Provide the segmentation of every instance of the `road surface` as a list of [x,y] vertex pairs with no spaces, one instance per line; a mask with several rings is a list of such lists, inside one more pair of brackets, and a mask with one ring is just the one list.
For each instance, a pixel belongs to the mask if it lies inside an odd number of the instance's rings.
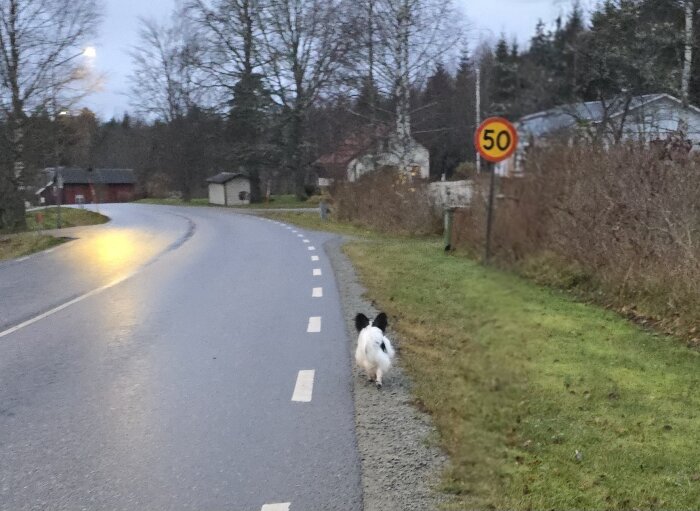
[[66,231],[77,240],[25,259],[0,263],[0,510],[118,510],[353,511],[361,509],[360,465],[356,448],[349,351],[335,279],[322,247],[331,235],[303,231],[268,220],[218,209],[138,205],[100,205],[101,212],[113,218],[109,224]]

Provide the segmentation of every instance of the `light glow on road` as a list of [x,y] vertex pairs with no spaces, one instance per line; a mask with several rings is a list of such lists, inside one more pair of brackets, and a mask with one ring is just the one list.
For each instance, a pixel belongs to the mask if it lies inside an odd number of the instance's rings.
[[109,272],[123,269],[132,268],[140,263],[143,259],[143,255],[139,249],[139,244],[134,235],[128,230],[110,230],[96,237],[82,247],[78,255],[78,265]]

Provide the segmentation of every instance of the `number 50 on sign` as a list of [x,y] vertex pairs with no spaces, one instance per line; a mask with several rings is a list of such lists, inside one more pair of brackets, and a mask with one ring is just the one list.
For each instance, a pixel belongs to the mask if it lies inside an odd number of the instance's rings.
[[482,123],[476,132],[474,142],[477,149],[484,159],[493,163],[497,163],[509,158],[516,150],[518,143],[518,136],[517,131],[511,122],[503,118],[498,117],[494,117],[486,120]]

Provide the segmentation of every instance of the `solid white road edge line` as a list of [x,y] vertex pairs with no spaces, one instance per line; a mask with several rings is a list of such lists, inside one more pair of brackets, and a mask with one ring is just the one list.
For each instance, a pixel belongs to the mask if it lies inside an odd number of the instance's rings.
[[322,276],[322,270],[317,268],[313,270],[313,276]]
[[312,298],[322,298],[323,296],[323,288],[321,287],[316,287],[318,288],[313,288],[312,294]]
[[75,298],[57,307],[17,325],[0,333],[0,338],[2,338],[48,317],[86,299],[96,295],[102,292],[118,285],[139,273],[140,270],[138,270],[114,281],[104,286],[95,289],[89,292]]
[[303,402],[307,403],[312,401],[313,387],[314,384],[315,370],[303,370],[299,371],[292,399],[293,402]]
[[309,320],[307,330],[308,333],[320,333],[321,331],[321,317],[310,317]]

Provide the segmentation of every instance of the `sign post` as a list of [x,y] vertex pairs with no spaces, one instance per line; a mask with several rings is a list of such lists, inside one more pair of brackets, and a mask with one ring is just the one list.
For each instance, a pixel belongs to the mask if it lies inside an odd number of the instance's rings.
[[[518,134],[516,128],[508,120],[498,117],[492,117],[484,121],[477,129],[474,140],[474,144],[478,152],[484,159],[493,164],[509,159],[515,152],[518,144]],[[488,265],[491,255],[491,244],[495,187],[495,170],[494,165],[490,165],[490,186],[488,203],[485,248],[484,263]]]
[[58,172],[57,183],[58,190],[57,201],[57,228],[60,229],[62,228],[61,207],[63,197],[64,181],[62,175]]

